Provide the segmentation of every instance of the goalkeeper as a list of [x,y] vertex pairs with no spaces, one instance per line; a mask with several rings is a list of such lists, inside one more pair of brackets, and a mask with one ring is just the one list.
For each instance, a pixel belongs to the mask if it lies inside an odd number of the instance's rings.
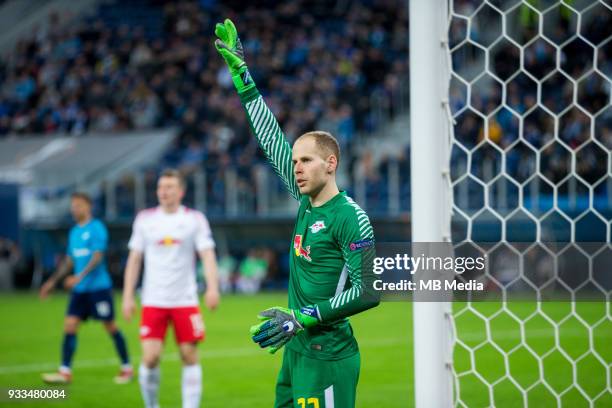
[[367,215],[345,192],[340,192],[336,183],[336,171],[340,158],[339,144],[331,134],[321,131],[308,132],[299,137],[291,148],[276,120],[259,93],[244,62],[243,50],[234,25],[229,19],[222,24],[217,24],[215,46],[227,64],[252,129],[260,146],[293,197],[300,203],[293,234],[290,262],[290,274],[288,292],[288,308],[273,307],[260,313],[259,318],[264,321],[250,329],[254,341],[273,353],[285,345],[283,360],[276,387],[276,407],[353,407],[360,368],[360,356],[357,343],[347,317],[378,305],[378,297],[370,292],[374,251],[374,234]]

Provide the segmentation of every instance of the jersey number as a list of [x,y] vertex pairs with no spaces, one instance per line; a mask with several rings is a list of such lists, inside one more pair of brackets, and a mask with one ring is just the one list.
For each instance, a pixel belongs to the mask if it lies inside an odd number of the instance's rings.
[[100,301],[102,302],[98,302],[95,304],[96,310],[97,312],[100,317],[106,317],[110,315],[110,304],[106,301]]
[[193,333],[196,337],[197,336],[201,335],[204,331],[204,325],[202,317],[199,313],[195,314],[192,314],[188,317],[190,317]]
[[297,402],[300,407],[301,408],[307,408],[307,404],[309,408],[312,404],[312,408],[320,408],[319,402],[319,398],[313,397],[307,399],[302,397],[298,398]]

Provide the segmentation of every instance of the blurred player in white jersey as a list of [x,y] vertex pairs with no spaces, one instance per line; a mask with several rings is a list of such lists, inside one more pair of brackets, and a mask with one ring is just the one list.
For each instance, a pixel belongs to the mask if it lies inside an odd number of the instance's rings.
[[158,393],[160,381],[159,363],[168,324],[172,323],[183,363],[182,378],[182,406],[186,408],[199,407],[202,393],[202,373],[197,350],[197,343],[205,338],[205,328],[199,308],[196,279],[195,256],[196,251],[203,263],[207,286],[204,300],[207,308],[214,311],[220,300],[215,245],[207,219],[201,212],[184,207],[181,202],[185,192],[185,182],[177,170],[166,170],[160,176],[157,187],[158,207],[141,211],[136,217],[128,246],[130,250],[125,272],[122,310],[126,319],[130,320],[135,310],[134,294],[140,272],[141,261],[144,255],[144,274],[142,288],[142,318],[140,332],[143,354],[139,370],[139,381],[146,408],[158,407]]

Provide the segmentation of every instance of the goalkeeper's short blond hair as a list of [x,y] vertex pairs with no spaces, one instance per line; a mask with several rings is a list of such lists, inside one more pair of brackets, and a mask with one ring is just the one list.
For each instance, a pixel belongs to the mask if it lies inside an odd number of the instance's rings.
[[302,134],[296,141],[303,138],[308,137],[314,138],[317,147],[323,152],[326,157],[332,154],[336,157],[337,164],[340,162],[340,148],[339,144],[337,140],[331,133],[324,131],[316,130],[318,131],[312,131]]

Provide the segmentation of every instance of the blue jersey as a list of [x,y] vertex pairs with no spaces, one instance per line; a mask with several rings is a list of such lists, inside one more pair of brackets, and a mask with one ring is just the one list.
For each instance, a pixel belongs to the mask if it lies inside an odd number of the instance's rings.
[[[105,252],[107,248],[108,237],[108,233],[106,228],[102,222],[96,219],[93,219],[85,225],[75,225],[69,232],[68,255],[72,258],[74,266],[74,273],[77,275],[81,273],[90,260],[95,251]],[[107,270],[104,258],[97,266],[74,287],[73,291],[81,293],[86,292],[90,292],[112,288],[112,282]]]

